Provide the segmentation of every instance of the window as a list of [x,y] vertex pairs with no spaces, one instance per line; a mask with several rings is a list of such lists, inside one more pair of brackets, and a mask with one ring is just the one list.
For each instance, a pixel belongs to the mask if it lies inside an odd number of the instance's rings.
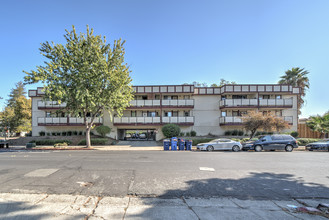
[[270,99],[270,95],[263,95],[263,99]]
[[190,99],[190,96],[188,95],[184,95],[184,99],[186,100]]
[[136,115],[136,111],[131,111],[131,117],[136,117],[137,113]]
[[171,99],[176,100],[178,99],[178,96],[171,96]]
[[172,114],[173,112],[173,117],[178,117],[178,111],[173,111]]
[[157,112],[148,112],[147,115],[148,113],[148,117],[156,117],[157,116]]
[[282,136],[280,135],[274,135],[270,137],[272,138],[270,139],[275,140],[283,140]]
[[247,95],[232,95],[232,99],[246,99],[247,97]]
[[226,117],[227,113],[226,115],[226,111],[222,111],[221,114],[222,117]]
[[184,111],[184,116],[187,117],[189,116],[189,111]]
[[282,110],[276,110],[275,113],[276,116],[282,116]]
[[144,100],[147,100],[147,96],[142,96],[143,101]]
[[47,118],[52,117],[51,112],[45,112]]
[[171,99],[171,97],[169,96],[163,96],[163,99],[166,100]]
[[165,117],[172,117],[172,112],[165,112]]
[[282,95],[276,95],[276,97],[275,95],[276,99],[282,99]]
[[226,99],[226,95],[222,95],[221,98],[221,100],[225,100]]
[[155,95],[155,100],[160,100],[160,95]]
[[232,114],[232,116],[240,116],[239,113],[239,111],[233,111]]

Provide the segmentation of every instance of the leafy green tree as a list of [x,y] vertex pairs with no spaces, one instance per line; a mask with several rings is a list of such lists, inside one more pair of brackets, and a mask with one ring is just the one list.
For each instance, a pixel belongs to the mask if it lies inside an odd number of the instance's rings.
[[124,60],[125,51],[123,46],[125,42],[120,39],[114,41],[112,47],[106,42],[106,38],[99,35],[94,35],[93,30],[87,26],[87,33],[77,34],[74,25],[71,31],[66,30],[65,39],[67,44],[57,44],[46,42],[42,44],[40,50],[43,56],[48,60],[44,66],[37,66],[36,71],[26,72],[25,83],[33,83],[42,82],[44,85],[45,98],[62,103],[66,103],[65,110],[71,115],[78,115],[81,111],[86,130],[86,146],[90,148],[90,131],[94,125],[95,118],[103,115],[104,111],[108,111],[111,115],[115,112],[118,116],[122,116],[123,111],[130,105],[129,103],[133,98],[133,90],[131,85],[130,70]]
[[301,89],[301,94],[298,98],[298,112],[300,115],[301,111],[300,110],[302,106],[303,106],[305,102],[304,98],[306,94],[307,89],[309,89],[310,85],[309,79],[307,75],[309,74],[309,72],[303,68],[296,67],[289,70],[287,70],[284,75],[280,77],[282,79],[277,83],[282,84],[287,84],[296,87],[300,87]]
[[237,83],[233,81],[231,81],[231,82],[226,80],[222,78],[220,79],[220,83],[218,87],[220,87],[226,85],[233,85]]
[[180,131],[181,131],[179,126],[175,124],[167,124],[162,127],[162,131],[165,137],[169,138],[174,137],[178,137],[180,133]]
[[14,132],[18,133],[31,131],[31,99],[26,99],[26,93],[24,85],[22,82],[17,83],[15,88],[12,89],[9,95],[9,99],[7,101],[6,107],[3,112],[1,112],[2,127],[6,127],[10,132]]
[[307,126],[312,130],[320,133],[320,138],[322,138],[324,134],[329,132],[329,111],[322,116],[319,115],[315,116],[311,116],[309,120],[306,123]]

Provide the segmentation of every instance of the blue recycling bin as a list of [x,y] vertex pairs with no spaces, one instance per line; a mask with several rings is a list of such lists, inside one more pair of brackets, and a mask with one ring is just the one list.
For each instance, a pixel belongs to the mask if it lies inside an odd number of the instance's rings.
[[179,138],[178,141],[178,146],[179,150],[185,150],[185,140],[181,138]]
[[178,142],[177,137],[172,137],[171,140],[171,150],[173,151],[177,151],[177,144]]
[[170,148],[170,140],[166,139],[163,141],[163,146],[165,151],[168,151]]
[[186,140],[185,142],[186,150],[187,150],[191,151],[192,149],[192,140]]

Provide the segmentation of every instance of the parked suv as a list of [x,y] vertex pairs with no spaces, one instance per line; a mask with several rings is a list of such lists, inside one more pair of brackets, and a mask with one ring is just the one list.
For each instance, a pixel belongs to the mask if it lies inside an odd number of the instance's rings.
[[265,135],[267,136],[262,136],[257,140],[253,142],[243,144],[243,150],[254,150],[257,152],[259,152],[263,150],[284,150],[288,152],[291,152],[294,148],[298,148],[298,145],[296,139],[289,135]]

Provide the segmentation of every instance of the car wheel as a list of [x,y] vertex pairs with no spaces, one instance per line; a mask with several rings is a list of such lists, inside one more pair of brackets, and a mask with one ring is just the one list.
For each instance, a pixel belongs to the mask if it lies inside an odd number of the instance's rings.
[[209,145],[211,146],[209,146],[205,149],[207,149],[207,151],[213,151],[214,150],[213,146]]
[[256,145],[255,148],[256,153],[257,152],[261,152],[263,149],[261,145]]
[[240,151],[240,147],[238,145],[234,145],[232,148],[233,153],[234,152],[236,152]]
[[288,144],[285,148],[286,153],[287,152],[289,152],[293,151],[293,146],[289,145]]

